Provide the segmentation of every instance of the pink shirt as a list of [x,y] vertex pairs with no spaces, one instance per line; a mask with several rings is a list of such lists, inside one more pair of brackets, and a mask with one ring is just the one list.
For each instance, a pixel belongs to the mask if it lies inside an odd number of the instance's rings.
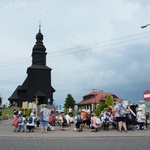
[[91,117],[91,123],[94,128],[99,128],[101,126],[99,125],[98,125],[94,122],[96,122],[96,118],[98,117],[95,116],[93,117]]

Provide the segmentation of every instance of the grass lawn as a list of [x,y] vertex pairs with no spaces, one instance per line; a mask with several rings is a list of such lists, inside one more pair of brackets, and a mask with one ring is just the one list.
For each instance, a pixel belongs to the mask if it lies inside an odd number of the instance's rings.
[[13,112],[14,108],[8,108],[6,109],[2,109],[2,116],[0,116],[1,119],[12,116],[13,114]]

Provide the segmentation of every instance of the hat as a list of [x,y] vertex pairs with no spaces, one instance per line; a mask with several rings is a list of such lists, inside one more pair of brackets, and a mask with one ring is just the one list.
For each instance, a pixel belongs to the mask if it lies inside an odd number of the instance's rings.
[[139,111],[143,109],[139,108],[138,108]]
[[142,100],[140,100],[139,103],[142,103]]
[[83,108],[82,111],[85,111]]

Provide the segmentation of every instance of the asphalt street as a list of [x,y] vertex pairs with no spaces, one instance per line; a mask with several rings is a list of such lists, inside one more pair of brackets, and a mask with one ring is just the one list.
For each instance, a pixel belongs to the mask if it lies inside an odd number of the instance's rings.
[[21,138],[23,139],[17,138],[0,138],[0,149],[3,150],[101,150],[99,149],[106,150],[149,150],[150,148],[149,142],[150,138],[144,137],[114,137],[94,138],[64,138],[66,137],[62,138],[38,138]]
[[35,132],[31,133],[15,133],[13,132],[12,119],[7,119],[9,120],[4,120],[0,121],[0,150],[41,150],[41,149],[45,150],[49,149],[54,150],[78,150],[78,149],[82,150],[86,149],[87,150],[96,150],[100,149],[105,150],[125,150],[129,149],[134,150],[149,150],[150,148],[150,142],[149,144],[150,138],[150,132],[149,127],[146,131],[142,130],[137,130],[125,132],[121,132],[121,133],[116,130],[110,128],[109,131],[100,130],[99,132],[93,132],[92,133],[90,129],[83,129],[83,132],[78,132],[73,130],[74,126],[72,125],[71,127],[67,128],[67,131],[61,131],[59,130],[59,126],[56,126],[54,131],[50,131],[47,133],[41,133],[39,128],[36,129]]

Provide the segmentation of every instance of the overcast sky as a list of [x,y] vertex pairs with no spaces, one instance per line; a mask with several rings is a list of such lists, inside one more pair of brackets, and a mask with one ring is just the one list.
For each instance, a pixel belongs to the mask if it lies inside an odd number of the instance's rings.
[[44,40],[43,40],[47,53],[47,66],[52,68],[51,77],[52,75],[52,85],[56,91],[54,94],[54,99],[57,104],[63,104],[69,92],[77,102],[81,101],[83,96],[89,93],[94,89],[101,90],[112,93],[123,99],[138,101],[143,99],[143,91],[150,89],[150,26],[141,30],[141,26],[150,23],[150,0],[0,0],[0,53],[0,93],[4,101],[8,99],[17,87],[23,83],[27,76],[26,69],[32,65],[31,53],[36,41],[35,37],[39,29],[39,20],[41,23],[41,31],[44,36]]

